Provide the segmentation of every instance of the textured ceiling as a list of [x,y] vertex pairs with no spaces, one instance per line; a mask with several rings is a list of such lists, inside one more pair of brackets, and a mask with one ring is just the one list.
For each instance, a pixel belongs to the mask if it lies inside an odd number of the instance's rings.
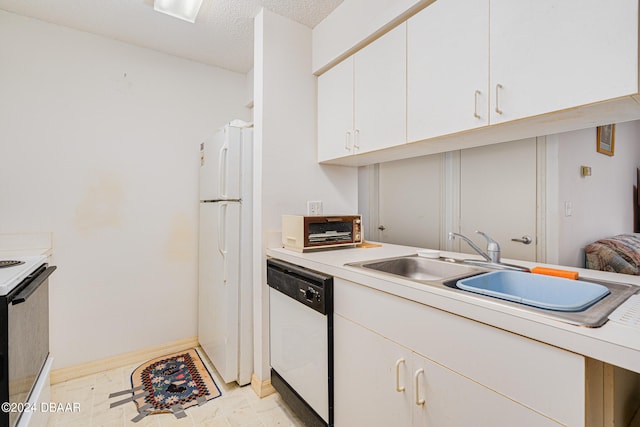
[[195,24],[179,20],[153,10],[153,0],[0,0],[0,9],[88,32],[234,71],[245,73],[253,67],[253,19],[262,7],[312,28],[334,10],[344,0],[204,0]]

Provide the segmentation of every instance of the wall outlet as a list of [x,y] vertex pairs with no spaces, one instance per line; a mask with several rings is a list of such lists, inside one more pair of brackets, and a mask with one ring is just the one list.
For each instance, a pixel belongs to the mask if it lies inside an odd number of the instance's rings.
[[310,216],[317,216],[322,215],[323,211],[323,208],[322,201],[307,201],[307,215]]

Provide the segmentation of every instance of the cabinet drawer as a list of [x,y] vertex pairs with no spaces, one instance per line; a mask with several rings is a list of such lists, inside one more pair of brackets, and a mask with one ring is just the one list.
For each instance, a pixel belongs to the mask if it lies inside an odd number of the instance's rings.
[[585,362],[584,357],[456,315],[347,281],[334,279],[334,312],[339,314],[452,370],[566,425],[585,425]]

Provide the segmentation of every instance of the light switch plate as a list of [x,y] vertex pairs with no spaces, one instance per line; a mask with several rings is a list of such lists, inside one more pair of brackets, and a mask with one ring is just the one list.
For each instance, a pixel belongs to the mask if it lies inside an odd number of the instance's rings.
[[565,215],[563,216],[567,217],[571,217],[573,213],[573,207],[572,202],[568,201],[565,201],[564,203]]

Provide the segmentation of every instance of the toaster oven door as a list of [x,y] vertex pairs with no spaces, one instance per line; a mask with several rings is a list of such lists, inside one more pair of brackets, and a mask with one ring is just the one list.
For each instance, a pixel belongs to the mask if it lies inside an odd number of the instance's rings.
[[305,217],[305,246],[310,248],[322,246],[355,244],[359,239],[359,230],[355,230],[355,221],[354,217],[320,217],[316,218],[310,217]]

